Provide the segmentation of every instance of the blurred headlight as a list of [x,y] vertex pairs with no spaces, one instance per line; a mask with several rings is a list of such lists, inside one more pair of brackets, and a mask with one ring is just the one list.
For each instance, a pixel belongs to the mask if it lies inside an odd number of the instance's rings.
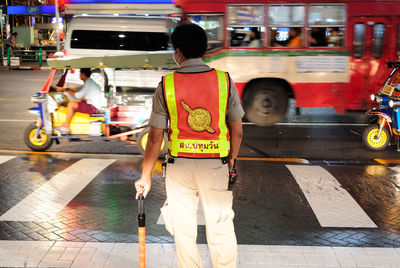
[[390,108],[391,107],[394,107],[394,103],[393,100],[389,100],[388,104]]
[[375,101],[376,97],[375,94],[371,94],[370,97],[371,101]]

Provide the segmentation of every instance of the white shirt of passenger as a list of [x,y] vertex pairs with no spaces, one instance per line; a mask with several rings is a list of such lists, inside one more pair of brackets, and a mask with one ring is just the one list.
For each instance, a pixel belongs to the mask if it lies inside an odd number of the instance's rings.
[[99,110],[101,110],[102,106],[102,93],[100,88],[98,84],[94,82],[95,81],[90,78],[88,79],[87,79],[83,86],[79,91],[75,93],[75,97],[78,99],[83,99],[83,97],[85,98],[87,103],[92,105],[98,109]]

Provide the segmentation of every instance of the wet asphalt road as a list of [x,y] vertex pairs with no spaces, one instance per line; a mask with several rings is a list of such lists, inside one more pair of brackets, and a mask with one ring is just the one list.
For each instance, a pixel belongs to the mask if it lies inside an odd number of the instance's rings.
[[[393,147],[383,152],[370,152],[362,147],[360,135],[364,127],[365,118],[361,114],[338,116],[328,109],[301,109],[302,116],[296,116],[292,109],[284,123],[269,127],[259,127],[249,124],[244,124],[244,137],[238,163],[240,178],[234,190],[235,226],[239,244],[337,246],[400,247],[400,197],[399,168],[394,164],[382,165],[373,159],[386,159],[399,160],[399,153]],[[62,140],[60,145],[54,144],[48,151],[70,153],[65,155],[57,154],[40,155],[22,151],[29,151],[22,140],[23,129],[36,118],[25,111],[31,104],[29,98],[40,89],[48,71],[1,71],[0,76],[0,157],[11,157],[0,164],[0,216],[11,210],[18,210],[17,205],[22,202],[29,207],[26,198],[32,195],[39,200],[38,205],[21,214],[32,211],[38,214],[54,210],[53,203],[43,199],[41,190],[48,182],[62,180],[56,175],[62,172],[71,177],[72,185],[62,186],[65,191],[57,193],[57,186],[53,189],[56,194],[63,195],[71,189],[76,190],[65,205],[50,219],[40,221],[21,218],[5,218],[0,221],[0,240],[28,240],[120,242],[137,242],[136,224],[135,220],[136,204],[133,200],[134,191],[132,182],[140,176],[142,158],[135,147],[125,147],[125,143],[119,141],[73,142]],[[149,243],[172,243],[173,239],[158,222],[160,214],[159,209],[165,201],[165,187],[158,162],[147,207]],[[112,163],[88,179],[88,184],[79,188],[73,180],[77,175],[73,168],[75,164],[97,159],[111,159]],[[206,243],[205,227],[200,224],[198,242]],[[322,211],[318,204],[326,202]],[[292,158],[300,158],[300,163]],[[335,122],[347,122],[339,125]]]
[[[377,158],[399,158],[394,146],[383,152],[373,152],[366,150],[362,147],[360,135],[365,126],[359,125],[369,120],[361,113],[351,113],[344,115],[337,115],[331,108],[300,108],[301,115],[296,116],[293,103],[287,117],[282,124],[269,127],[260,127],[249,125],[244,125],[244,138],[240,153],[241,156],[250,157],[295,157],[321,161],[328,160],[365,160]],[[0,130],[0,149],[7,150],[29,150],[23,142],[23,131],[29,123],[35,121],[35,117],[25,110],[36,105],[30,103],[30,97],[35,93],[40,90],[50,71],[24,70],[26,71],[0,71]],[[105,142],[101,141],[79,142],[70,142],[62,139],[59,145],[53,144],[49,151],[61,152],[96,153],[137,154],[137,149],[119,141]],[[345,125],[335,125],[335,123],[345,123]]]

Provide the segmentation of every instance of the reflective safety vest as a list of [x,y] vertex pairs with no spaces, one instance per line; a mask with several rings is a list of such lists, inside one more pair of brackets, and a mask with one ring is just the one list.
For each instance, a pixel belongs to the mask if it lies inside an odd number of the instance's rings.
[[229,156],[230,146],[230,140],[229,133],[226,121],[226,115],[229,93],[229,78],[226,72],[212,69],[211,71],[199,73],[179,73],[175,72],[166,75],[163,79],[164,94],[170,118],[169,140],[168,147],[170,155],[174,157],[203,158],[221,158]]

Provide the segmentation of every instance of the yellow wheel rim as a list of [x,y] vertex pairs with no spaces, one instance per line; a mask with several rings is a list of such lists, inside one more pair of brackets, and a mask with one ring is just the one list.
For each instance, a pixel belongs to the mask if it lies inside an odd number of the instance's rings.
[[45,135],[43,130],[41,129],[39,133],[40,138],[37,138],[36,133],[37,133],[37,129],[33,129],[29,134],[29,139],[32,144],[36,146],[41,146],[45,144],[48,138],[47,135]]
[[[142,136],[141,142],[140,140],[141,146],[143,149],[144,150],[145,150],[148,139],[149,132],[148,134],[148,132],[146,133]],[[162,151],[165,145],[164,140],[164,138],[161,145],[161,151]]]
[[374,129],[373,129],[368,133],[367,140],[368,144],[372,147],[377,148],[384,146],[387,141],[387,135],[385,131],[381,131],[380,137],[378,139],[377,137],[380,129],[376,128]]

